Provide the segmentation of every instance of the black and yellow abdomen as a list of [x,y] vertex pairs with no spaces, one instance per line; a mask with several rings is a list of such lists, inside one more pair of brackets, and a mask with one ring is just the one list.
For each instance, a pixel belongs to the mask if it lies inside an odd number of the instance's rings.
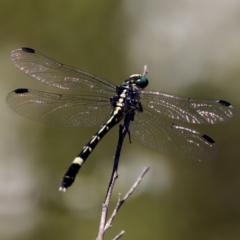
[[121,121],[123,117],[123,108],[126,97],[126,95],[127,89],[125,89],[117,96],[116,96],[118,100],[116,102],[113,110],[109,119],[100,129],[96,134],[92,136],[91,140],[84,146],[82,150],[78,155],[73,161],[67,172],[65,174],[60,188],[58,189],[61,191],[66,191],[66,187],[67,188],[72,185],[79,170],[90,154],[101,140],[111,128]]

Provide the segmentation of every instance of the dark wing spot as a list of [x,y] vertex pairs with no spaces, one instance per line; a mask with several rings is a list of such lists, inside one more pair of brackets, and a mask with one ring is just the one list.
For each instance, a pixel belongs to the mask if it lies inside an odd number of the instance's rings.
[[30,48],[24,47],[23,46],[22,51],[30,53],[35,53],[35,50]]
[[212,144],[216,142],[211,138],[208,136],[204,134],[202,137],[207,141]]
[[232,105],[228,102],[224,100],[219,100],[218,103],[224,106],[228,106],[227,107]]
[[29,92],[28,89],[16,89],[14,92],[17,94],[25,93]]

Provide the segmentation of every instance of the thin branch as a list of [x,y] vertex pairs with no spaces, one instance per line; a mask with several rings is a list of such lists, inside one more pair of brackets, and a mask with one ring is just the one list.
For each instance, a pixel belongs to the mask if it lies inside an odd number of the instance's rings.
[[106,232],[111,226],[111,224],[117,213],[125,201],[128,199],[135,189],[139,184],[143,178],[146,173],[148,172],[149,168],[150,167],[145,167],[142,172],[139,176],[138,178],[130,189],[121,201],[121,197],[120,193],[119,196],[117,204],[111,216],[105,226],[105,227],[104,231]]
[[142,76],[144,76],[145,77],[148,72],[147,65],[144,65],[144,70]]
[[148,167],[144,167],[143,171],[142,172],[139,176],[138,178],[131,188],[125,196],[122,201],[122,205],[124,202],[125,201],[126,201],[128,197],[132,194],[135,189],[141,181],[146,173],[148,172],[150,168]]
[[117,171],[115,171],[113,176],[111,180],[111,182],[108,188],[108,191],[106,196],[105,201],[102,205],[102,211],[100,223],[98,236],[97,240],[103,240],[104,235],[105,231],[105,226],[107,215],[109,204],[115,182],[118,176],[118,175]]
[[119,234],[114,237],[113,240],[116,240],[120,238],[125,232],[123,229]]
[[118,176],[117,170],[120,157],[121,150],[123,142],[125,137],[128,132],[128,129],[122,125],[120,123],[119,128],[119,136],[116,153],[115,155],[113,168],[112,173],[109,184],[105,200],[102,206],[102,211],[98,235],[97,240],[102,240],[104,239],[105,227],[110,199],[111,197],[113,188],[116,180]]
[[112,184],[112,182],[116,180],[117,179],[113,180],[115,174],[116,178],[118,177],[118,173],[117,173],[119,161],[122,147],[123,143],[125,137],[128,132],[128,129],[121,124],[119,126],[119,137],[116,152],[114,159],[114,163],[110,180],[106,196],[106,199],[109,192],[109,189]]

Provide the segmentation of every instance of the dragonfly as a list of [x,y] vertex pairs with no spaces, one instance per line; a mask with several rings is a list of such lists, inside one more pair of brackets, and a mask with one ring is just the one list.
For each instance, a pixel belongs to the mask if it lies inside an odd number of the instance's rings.
[[25,88],[17,89],[8,94],[6,101],[10,108],[21,116],[47,124],[55,126],[78,128],[93,126],[105,122],[73,161],[64,176],[59,191],[65,191],[73,183],[78,172],[90,154],[109,130],[119,123],[123,124],[130,137],[136,140],[145,146],[162,154],[176,158],[201,161],[214,159],[218,151],[215,141],[207,135],[191,129],[172,123],[171,119],[194,124],[213,124],[225,122],[233,117],[235,113],[233,106],[225,100],[189,98],[167,93],[154,91],[146,91],[149,81],[146,77],[147,69],[145,68],[143,74],[132,74],[118,86],[105,79],[85,71],[62,64],[50,58],[31,48],[24,47],[12,51],[11,59],[15,66],[32,78],[49,86],[64,90],[71,90],[78,91],[78,94],[62,94],[39,91]]

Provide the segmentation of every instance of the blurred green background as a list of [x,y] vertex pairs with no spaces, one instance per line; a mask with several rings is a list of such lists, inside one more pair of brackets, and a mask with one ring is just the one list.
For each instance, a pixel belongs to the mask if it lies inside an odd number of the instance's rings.
[[81,170],[73,186],[64,194],[58,191],[62,177],[71,162],[100,126],[83,129],[66,129],[46,126],[19,116],[9,109],[5,100],[8,93],[16,88],[24,87],[53,92],[60,91],[43,85],[29,78],[14,67],[10,60],[11,51],[20,47],[31,47],[50,57],[68,65],[80,68],[108,79],[118,85],[132,73],[142,73],[144,63],[148,65],[150,85],[148,89],[167,92],[190,97],[225,99],[233,104],[237,112],[236,117],[225,124],[206,126],[189,126],[211,136],[219,145],[219,156],[215,161],[197,162],[168,158],[141,146],[135,141],[131,144],[125,141],[121,157],[119,170],[121,174],[115,187],[111,207],[114,207],[119,191],[123,196],[145,166],[150,166],[150,170],[138,188],[120,211],[111,230],[105,235],[106,239],[111,239],[124,228],[126,232],[123,239],[202,240],[240,239],[240,160],[239,135],[240,45],[240,2],[233,0],[226,1],[206,0],[187,1],[167,0],[158,1],[148,0],[102,1],[60,1],[0,0],[0,104],[1,108],[0,147],[1,152],[0,165],[0,239],[6,240],[79,239],[95,239],[97,235],[101,208],[111,171],[119,129],[114,128],[101,142]]

